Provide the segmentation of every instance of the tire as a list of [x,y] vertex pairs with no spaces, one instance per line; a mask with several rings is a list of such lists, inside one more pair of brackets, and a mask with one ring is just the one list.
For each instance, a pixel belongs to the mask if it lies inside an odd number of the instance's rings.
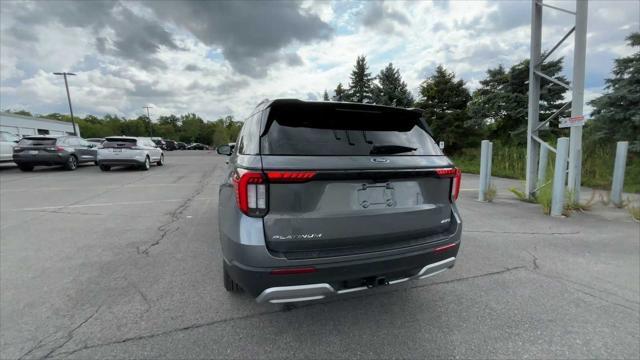
[[64,166],[65,169],[71,171],[76,170],[78,166],[78,160],[75,155],[70,155],[67,161]]
[[140,170],[147,171],[150,169],[150,158],[147,156],[145,159],[145,161]]
[[19,169],[24,172],[29,172],[33,170],[34,168],[34,166],[30,165],[18,165]]
[[236,293],[241,292],[242,290],[240,286],[234,281],[233,280],[228,273],[226,268],[223,264],[223,277],[225,290],[229,292]]
[[103,171],[109,171],[111,170],[111,166],[107,165],[99,165],[100,170]]
[[163,166],[164,164],[164,156],[162,153],[160,159],[157,163],[156,162],[157,166]]

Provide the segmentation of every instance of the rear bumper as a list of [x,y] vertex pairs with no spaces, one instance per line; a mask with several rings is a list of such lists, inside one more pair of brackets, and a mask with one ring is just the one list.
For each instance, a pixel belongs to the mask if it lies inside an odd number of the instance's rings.
[[18,165],[45,166],[64,165],[68,161],[69,155],[68,153],[54,153],[50,154],[40,154],[36,155],[22,154],[13,154],[13,161]]
[[98,165],[120,166],[140,166],[144,165],[144,158],[140,159],[142,160],[132,159],[99,159],[98,161]]
[[432,264],[426,265],[416,274],[410,276],[398,278],[390,281],[379,277],[375,279],[383,279],[383,284],[377,284],[365,285],[337,290],[331,285],[327,283],[323,283],[266,288],[257,298],[257,302],[261,303],[265,302],[276,303],[298,302],[323,299],[327,297],[332,296],[366,290],[378,285],[391,285],[400,283],[411,280],[419,280],[441,273],[454,265],[456,258],[451,257]]
[[[457,255],[460,243],[459,239],[453,242],[440,242],[427,250],[411,252],[389,256],[339,262],[314,264],[315,272],[310,273],[287,275],[275,275],[270,272],[274,269],[256,268],[225,260],[225,265],[231,277],[260,302],[282,303],[321,299],[329,296],[364,290],[374,286],[393,284],[419,279],[434,275],[453,266]],[[436,250],[443,246],[456,244],[442,251]]]

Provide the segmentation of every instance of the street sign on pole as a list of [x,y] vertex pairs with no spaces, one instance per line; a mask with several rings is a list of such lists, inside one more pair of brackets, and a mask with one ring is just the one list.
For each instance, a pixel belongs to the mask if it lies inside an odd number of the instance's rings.
[[559,122],[559,127],[561,128],[565,128],[577,126],[582,126],[585,124],[586,120],[584,116],[582,115],[578,115],[576,116],[572,116],[568,118],[561,118]]

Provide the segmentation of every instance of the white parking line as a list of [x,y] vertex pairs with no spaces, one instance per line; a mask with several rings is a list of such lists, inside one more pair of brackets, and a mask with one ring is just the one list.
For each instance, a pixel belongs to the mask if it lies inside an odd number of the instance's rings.
[[[11,209],[6,211],[33,211],[52,210],[65,208],[66,209],[78,208],[95,207],[113,206],[130,205],[135,205],[150,204],[166,202],[181,202],[186,200],[184,199],[167,199],[163,200],[136,201],[123,202],[103,203],[71,205],[50,206],[42,207]],[[193,199],[194,201],[209,200],[214,199],[210,197],[201,197]]]

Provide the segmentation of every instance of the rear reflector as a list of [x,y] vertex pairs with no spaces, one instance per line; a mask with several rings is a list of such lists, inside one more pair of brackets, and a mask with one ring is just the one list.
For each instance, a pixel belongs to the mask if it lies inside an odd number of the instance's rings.
[[459,245],[457,243],[453,243],[451,244],[450,244],[438,247],[434,250],[434,253],[440,253],[454,248]]
[[303,182],[311,180],[317,173],[314,171],[270,171],[266,172],[269,182]]
[[312,273],[316,272],[316,268],[312,267],[301,267],[299,268],[290,268],[274,269],[271,271],[271,275],[290,275],[301,274]]

